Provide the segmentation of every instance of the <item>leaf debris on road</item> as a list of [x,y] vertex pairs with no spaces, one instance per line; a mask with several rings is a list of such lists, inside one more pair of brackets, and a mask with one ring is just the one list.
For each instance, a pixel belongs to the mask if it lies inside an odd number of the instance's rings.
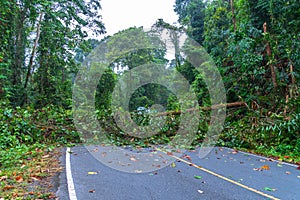
[[201,190],[198,190],[198,193],[203,194],[201,193],[205,193]]
[[98,172],[88,172],[88,175],[94,175],[98,174]]
[[266,187],[265,186],[264,190],[269,191],[275,191],[277,190],[272,188]]

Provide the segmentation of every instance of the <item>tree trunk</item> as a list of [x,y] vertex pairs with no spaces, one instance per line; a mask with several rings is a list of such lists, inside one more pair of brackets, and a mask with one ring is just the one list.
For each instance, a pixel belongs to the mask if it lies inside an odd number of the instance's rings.
[[295,84],[295,78],[293,74],[293,65],[291,60],[290,63],[291,61],[290,67],[290,71],[291,83],[292,85]]
[[297,86],[295,84],[296,81],[294,76],[293,73],[293,65],[291,59],[290,62],[290,72],[291,84],[288,84],[286,88],[286,102],[285,100],[286,105],[284,111],[284,115],[285,117],[288,109],[289,98],[293,98],[294,96],[294,91],[297,90]]
[[26,89],[28,84],[29,79],[31,75],[31,71],[33,64],[34,58],[38,43],[40,35],[40,29],[41,23],[43,16],[43,11],[40,15],[39,20],[37,26],[37,33],[33,48],[31,54],[30,60],[27,68],[26,81],[25,79],[24,89]]
[[232,16],[232,20],[234,27],[234,32],[236,32],[236,27],[237,29],[236,24],[235,12],[234,5],[234,0],[230,0],[231,8]]
[[[269,65],[271,72],[271,76],[274,88],[277,88],[276,74],[275,69],[272,63],[270,61]],[[269,62],[272,57],[272,54],[270,44],[267,40],[266,43],[266,51],[269,58]],[[267,33],[267,25],[266,21],[263,25],[264,34],[265,33]]]
[[14,60],[15,58],[14,64],[12,81],[13,85],[20,85],[21,83],[21,72],[25,54],[25,50],[24,31],[24,24],[26,17],[26,9],[24,8],[25,9],[21,11],[19,16],[17,20],[20,20],[17,22],[16,31],[16,35],[14,55]]

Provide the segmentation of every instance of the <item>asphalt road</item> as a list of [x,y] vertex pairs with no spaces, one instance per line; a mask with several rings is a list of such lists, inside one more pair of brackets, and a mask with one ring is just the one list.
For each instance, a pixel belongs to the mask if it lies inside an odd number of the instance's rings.
[[[143,160],[142,156],[144,152],[135,152],[135,156],[131,156],[131,149],[124,149],[124,156],[118,156],[111,150],[107,147],[89,147],[90,153],[86,147],[74,147],[64,153],[61,162],[65,166],[66,170],[61,173],[60,178],[59,188],[56,194],[60,200],[90,200],[117,200],[121,199],[128,200],[179,200],[222,199],[226,200],[239,199],[247,200],[260,199],[279,199],[296,200],[300,199],[300,171],[297,166],[279,162],[269,159],[225,148],[214,148],[207,157],[200,159],[198,155],[198,150],[182,153],[165,153],[158,151],[151,151],[153,154],[148,164],[149,159]],[[152,168],[144,167],[151,164]],[[138,165],[140,162],[145,165]]]

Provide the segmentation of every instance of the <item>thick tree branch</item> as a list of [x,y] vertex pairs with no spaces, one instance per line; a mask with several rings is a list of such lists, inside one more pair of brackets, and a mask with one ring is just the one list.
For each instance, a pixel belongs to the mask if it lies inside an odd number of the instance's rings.
[[[209,111],[210,110],[221,109],[225,107],[229,108],[230,107],[243,107],[248,105],[244,102],[234,102],[232,103],[221,104],[210,106],[204,107],[200,107],[199,110]],[[174,115],[178,115],[182,113],[183,113],[183,111],[179,110],[180,111],[174,111],[162,112],[155,115],[155,116],[159,116]],[[187,109],[185,112],[192,112],[198,110],[195,108],[189,108],[191,109]]]

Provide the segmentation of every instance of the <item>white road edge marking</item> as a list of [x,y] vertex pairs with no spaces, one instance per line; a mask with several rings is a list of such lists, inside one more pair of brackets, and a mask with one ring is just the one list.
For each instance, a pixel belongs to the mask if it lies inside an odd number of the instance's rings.
[[[266,160],[268,160],[268,157],[266,157],[258,155],[251,153],[246,152],[239,150],[237,151],[245,155],[247,155],[247,154],[252,156],[255,157]],[[279,163],[285,165],[292,167],[298,167],[298,165],[293,164],[282,161],[281,161],[274,159],[271,158],[273,162]],[[221,148],[225,148],[232,151],[233,149],[226,147],[219,147]]]
[[75,189],[73,180],[72,175],[71,166],[70,157],[70,153],[71,151],[69,147],[67,147],[66,154],[66,170],[67,182],[69,195],[69,199],[72,200],[77,200],[76,192]]

